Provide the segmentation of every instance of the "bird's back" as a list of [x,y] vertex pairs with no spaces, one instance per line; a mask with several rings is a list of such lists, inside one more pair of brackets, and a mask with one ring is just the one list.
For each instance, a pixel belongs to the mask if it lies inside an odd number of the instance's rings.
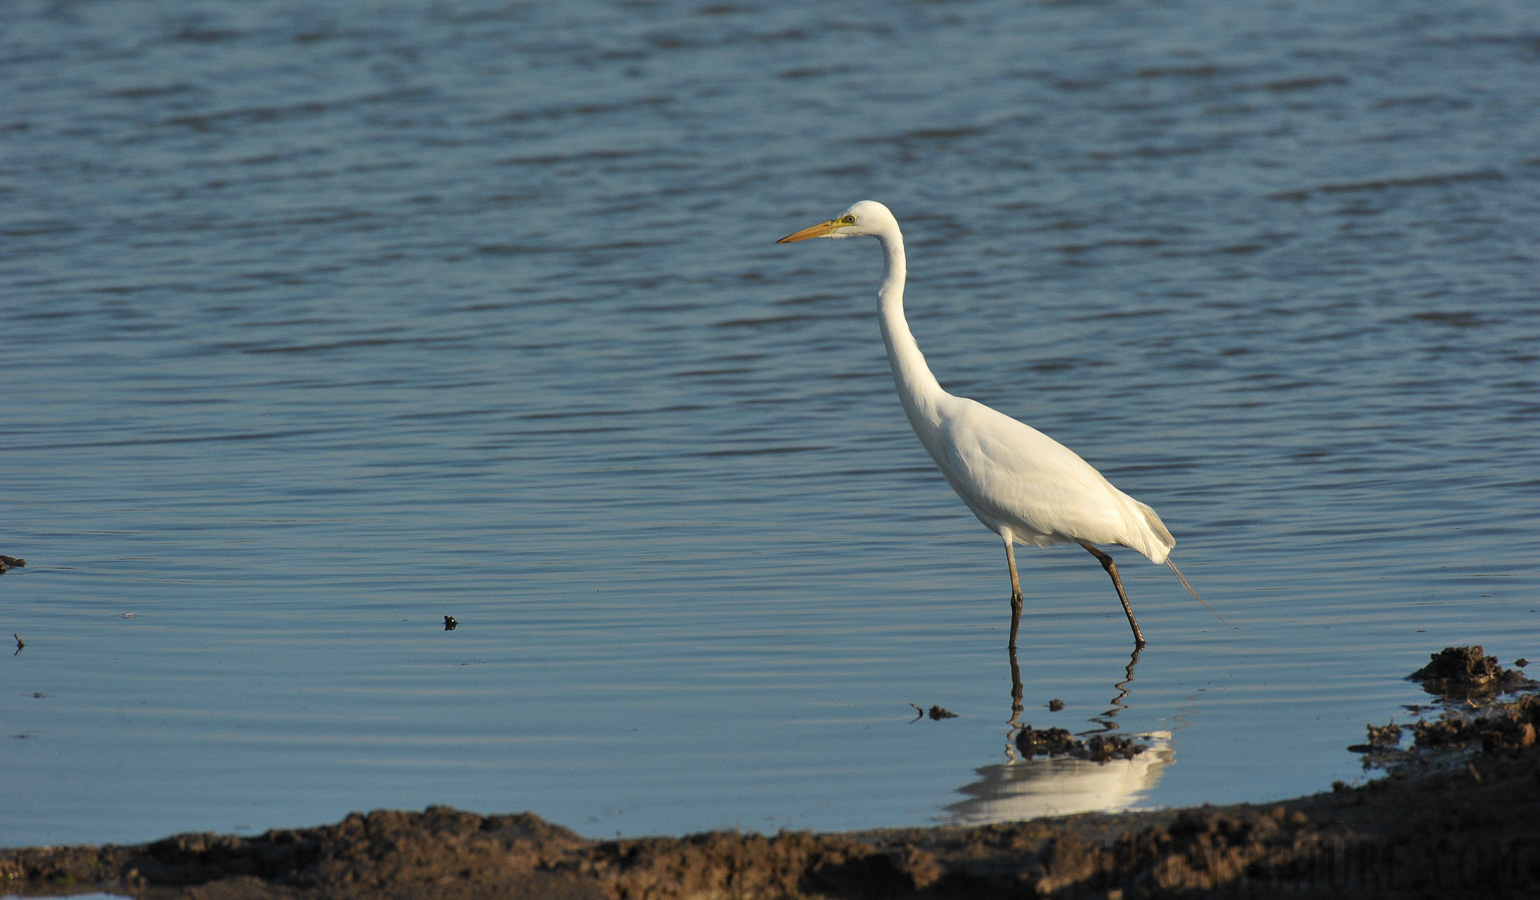
[[1164,561],[1175,541],[1154,510],[1119,490],[1077,454],[1041,432],[973,400],[949,395],[936,408],[934,421],[914,422],[916,430],[952,487],[983,523],[998,532],[1007,527],[1019,543],[1043,545],[1076,541],[1127,546],[1158,563]]

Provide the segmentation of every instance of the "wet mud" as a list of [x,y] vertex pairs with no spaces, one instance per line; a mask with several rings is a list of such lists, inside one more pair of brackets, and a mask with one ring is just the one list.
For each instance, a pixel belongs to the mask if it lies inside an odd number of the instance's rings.
[[[1429,665],[1409,675],[1442,701],[1440,705],[1414,708],[1418,713],[1441,708],[1441,714],[1430,720],[1421,718],[1406,724],[1367,725],[1367,742],[1347,749],[1364,754],[1365,768],[1382,768],[1404,776],[1425,769],[1467,766],[1477,751],[1487,755],[1509,755],[1535,747],[1540,726],[1540,685],[1516,670],[1505,669],[1480,646],[1449,648],[1433,655]],[[1410,733],[1410,746],[1403,746],[1403,737]],[[1502,694],[1515,694],[1514,699],[1503,701]]]
[[1028,724],[1021,727],[1017,734],[1015,742],[1018,750],[1024,758],[1065,756],[1100,762],[1116,759],[1130,759],[1147,750],[1148,746],[1131,738],[1110,734],[1093,736],[1087,740],[1081,740],[1063,728],[1054,728],[1038,731]]
[[0,892],[25,895],[100,890],[144,898],[656,898],[770,898],[1221,897],[1369,897],[1532,896],[1540,883],[1540,753],[1536,745],[1540,698],[1529,692],[1511,701],[1494,701],[1477,712],[1380,732],[1379,747],[1395,746],[1408,730],[1425,764],[1392,766],[1379,780],[1282,802],[1114,815],[1092,814],[968,828],[895,829],[841,834],[786,832],[772,836],[728,832],[595,842],[530,814],[484,816],[445,807],[354,814],[334,825],[244,837],[192,833],[137,846],[35,848],[0,851]]
[[[1464,647],[1449,647],[1431,656],[1429,664],[1407,676],[1411,680],[1421,682],[1425,691],[1436,696],[1447,699],[1470,699],[1491,698],[1501,693],[1540,688],[1540,683],[1527,678],[1522,672],[1501,667],[1496,657],[1486,656],[1482,645]],[[1520,668],[1528,661],[1519,661]]]

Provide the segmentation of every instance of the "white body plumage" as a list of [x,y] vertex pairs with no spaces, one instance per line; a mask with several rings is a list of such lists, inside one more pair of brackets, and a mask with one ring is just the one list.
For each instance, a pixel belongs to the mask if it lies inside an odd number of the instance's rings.
[[1175,541],[1152,508],[1120,491],[1077,454],[1035,429],[975,401],[942,392],[926,411],[910,412],[911,424],[953,489],[984,525],[1004,537],[1008,531],[1016,543],[1040,546],[1083,541],[1094,544],[1116,544],[1134,549],[1156,563],[1164,562]]

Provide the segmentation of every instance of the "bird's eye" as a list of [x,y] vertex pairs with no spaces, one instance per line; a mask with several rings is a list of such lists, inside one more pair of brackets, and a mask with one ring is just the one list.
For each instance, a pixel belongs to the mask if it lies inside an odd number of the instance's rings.
[[848,225],[855,224],[856,220],[856,216],[852,215],[845,215],[840,221],[844,224]]

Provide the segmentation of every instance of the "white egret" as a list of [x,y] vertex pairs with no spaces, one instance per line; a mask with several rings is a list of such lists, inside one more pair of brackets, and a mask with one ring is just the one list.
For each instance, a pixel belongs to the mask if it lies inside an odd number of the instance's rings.
[[906,323],[902,305],[906,276],[906,260],[901,231],[893,215],[882,203],[860,200],[835,218],[783,237],[778,244],[817,238],[877,237],[885,254],[885,272],[877,294],[880,326],[899,397],[912,428],[953,489],[982,523],[1003,538],[1011,581],[1012,618],[1009,647],[1015,648],[1023,600],[1012,545],[1078,544],[1095,556],[1112,580],[1139,648],[1146,645],[1112,558],[1096,545],[1113,544],[1132,548],[1156,563],[1166,562],[1191,593],[1191,587],[1167,557],[1176,541],[1152,508],[1122,492],[1079,456],[1043,433],[973,400],[948,394],[932,375]]

